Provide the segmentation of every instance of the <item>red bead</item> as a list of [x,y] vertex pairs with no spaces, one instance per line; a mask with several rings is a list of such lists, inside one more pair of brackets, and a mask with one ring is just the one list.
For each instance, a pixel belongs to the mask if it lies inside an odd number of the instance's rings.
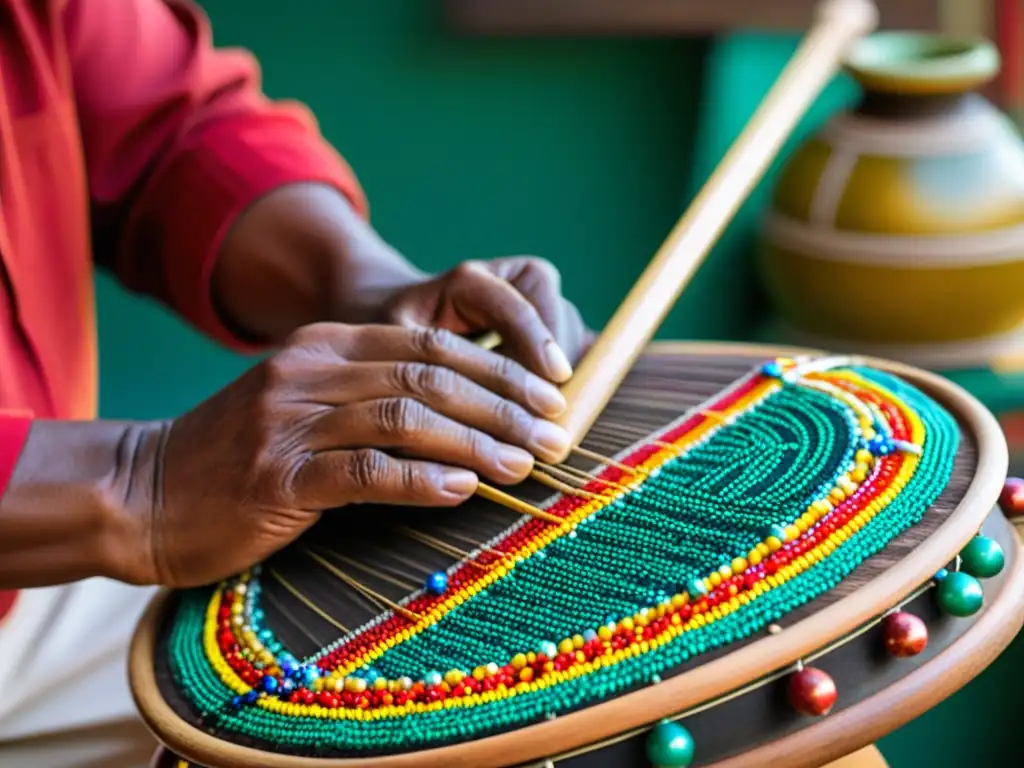
[[824,671],[811,667],[806,667],[791,676],[788,689],[790,703],[799,713],[810,716],[823,716],[829,714],[837,699],[837,690],[833,679]]
[[927,626],[919,617],[907,612],[900,611],[887,615],[882,621],[884,643],[888,652],[897,657],[912,657],[923,651],[928,644],[928,633]]
[[1011,477],[1006,480],[999,498],[999,505],[1005,515],[1010,518],[1016,517],[1024,515],[1024,479]]

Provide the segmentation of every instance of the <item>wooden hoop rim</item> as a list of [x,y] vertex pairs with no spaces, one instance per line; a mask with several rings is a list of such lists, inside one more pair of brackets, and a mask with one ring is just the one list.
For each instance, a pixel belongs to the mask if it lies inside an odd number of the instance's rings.
[[[180,719],[160,694],[154,671],[154,651],[160,622],[170,594],[162,591],[150,604],[133,638],[129,653],[129,675],[133,698],[144,721],[160,741],[185,758],[219,768],[385,768],[475,768],[479,766],[513,766],[599,742],[715,698],[791,664],[900,603],[902,599],[951,561],[980,528],[999,496],[1008,468],[1008,450],[996,418],[962,388],[936,375],[895,362],[864,358],[864,363],[894,373],[923,390],[953,413],[977,439],[977,470],[959,505],[928,539],[891,568],[849,595],[791,626],[788,632],[772,635],[650,687],[550,721],[465,743],[390,756],[365,758],[309,758],[266,752],[223,741]],[[663,342],[650,345],[648,354],[749,355],[752,359],[816,353],[807,349],[733,343]],[[997,621],[983,616],[978,623]],[[887,691],[872,698],[886,698]],[[746,765],[738,761],[728,768]],[[791,742],[802,734],[784,740]]]
[[1000,590],[993,595],[986,594],[986,606],[973,625],[955,642],[937,656],[885,689],[786,737],[767,743],[752,751],[710,764],[705,768],[756,768],[776,764],[791,768],[815,768],[853,753],[907,724],[958,691],[988,667],[1013,640],[1024,624],[1024,552],[1016,529],[997,510],[990,513],[1004,529],[1004,538],[1014,546],[1006,552],[1007,561]]

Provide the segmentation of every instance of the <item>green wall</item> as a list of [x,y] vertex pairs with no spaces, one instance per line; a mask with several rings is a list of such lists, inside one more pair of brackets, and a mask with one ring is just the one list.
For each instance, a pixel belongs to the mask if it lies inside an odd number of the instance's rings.
[[[423,267],[440,270],[466,258],[537,252],[561,265],[568,293],[595,327],[601,325],[744,123],[793,49],[793,40],[740,35],[717,44],[706,57],[702,44],[686,41],[552,40],[472,40],[453,37],[445,30],[438,3],[426,0],[301,0],[288,6],[268,0],[205,0],[220,43],[250,47],[262,60],[268,93],[305,100],[318,114],[323,130],[356,168],[371,200],[374,222],[390,241]],[[156,307],[127,295],[105,278],[100,278],[101,410],[108,417],[144,418],[176,415],[228,381],[249,362],[212,346]],[[1000,765],[997,755],[1011,743],[1002,726],[1016,696],[1015,671],[1024,667],[1019,643],[988,672],[952,700],[882,742],[894,768]],[[752,197],[665,326],[662,337],[746,338],[759,306],[759,295],[750,277],[748,245],[765,192],[763,187]],[[798,139],[851,96],[848,82],[832,86],[798,132]]]

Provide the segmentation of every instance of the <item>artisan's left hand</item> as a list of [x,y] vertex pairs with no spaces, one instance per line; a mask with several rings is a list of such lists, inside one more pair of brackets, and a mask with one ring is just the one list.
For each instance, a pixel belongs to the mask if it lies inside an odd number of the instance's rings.
[[529,369],[557,383],[564,382],[571,374],[571,364],[579,359],[593,339],[576,307],[562,296],[559,273],[553,265],[541,259],[529,257],[508,257],[485,261],[469,261],[437,277],[401,290],[389,301],[386,316],[389,321],[409,327],[433,327],[446,329],[463,336],[495,331],[503,338],[502,351]]

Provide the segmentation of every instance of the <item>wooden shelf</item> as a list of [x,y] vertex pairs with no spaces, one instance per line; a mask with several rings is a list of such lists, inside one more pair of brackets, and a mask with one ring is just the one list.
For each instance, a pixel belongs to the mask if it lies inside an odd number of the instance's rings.
[[[682,36],[713,34],[730,30],[759,30],[783,32],[796,32],[808,29],[817,0],[445,0],[446,16],[455,30],[465,34],[495,36]],[[942,6],[950,0],[881,0],[879,4],[882,28],[937,30],[942,24]],[[968,4],[974,0],[954,0]]]

